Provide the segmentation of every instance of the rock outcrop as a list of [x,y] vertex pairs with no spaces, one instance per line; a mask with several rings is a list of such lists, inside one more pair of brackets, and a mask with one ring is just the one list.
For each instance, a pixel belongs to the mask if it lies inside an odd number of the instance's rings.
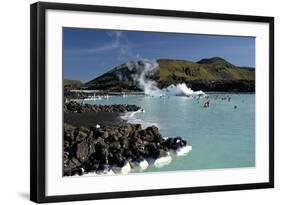
[[141,109],[140,107],[136,105],[122,104],[104,105],[99,105],[83,104],[73,101],[68,102],[64,103],[64,112],[68,113],[69,112],[83,113],[88,112],[114,112],[121,113],[137,111]]
[[84,173],[107,173],[111,171],[115,173],[127,173],[133,168],[137,168],[144,169],[148,163],[156,162],[158,166],[164,158],[168,156],[171,151],[176,152],[187,146],[187,142],[180,137],[170,138],[164,139],[160,133],[157,127],[153,126],[142,129],[141,124],[127,124],[123,126],[115,127],[106,127],[94,126],[90,128],[79,127],[75,127],[69,124],[64,124],[64,176],[81,175]]

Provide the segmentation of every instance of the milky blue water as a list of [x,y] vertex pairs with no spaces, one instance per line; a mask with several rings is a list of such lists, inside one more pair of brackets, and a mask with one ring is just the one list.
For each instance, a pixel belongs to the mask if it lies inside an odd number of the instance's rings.
[[[142,96],[126,96],[128,97],[117,96],[95,101],[87,101],[87,103],[96,104],[135,104],[145,109],[145,113],[137,113],[134,117],[134,122],[151,123],[155,124],[159,127],[161,134],[166,137],[180,136],[187,140],[192,147],[192,151],[186,156],[178,157],[168,165],[161,168],[149,167],[145,172],[160,171],[193,170],[200,169],[234,168],[247,167],[251,167],[255,166],[255,94],[217,94],[208,94],[210,98],[210,108],[203,108],[203,104],[207,100],[203,98],[199,100],[191,98],[174,96],[165,98]],[[231,97],[230,101],[221,99],[227,96]],[[237,105],[237,109],[233,108]]]

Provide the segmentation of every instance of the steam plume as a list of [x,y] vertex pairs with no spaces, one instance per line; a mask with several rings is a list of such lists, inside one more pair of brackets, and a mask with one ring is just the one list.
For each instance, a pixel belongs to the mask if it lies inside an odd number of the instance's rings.
[[206,94],[202,91],[194,91],[191,89],[187,87],[185,83],[181,83],[176,85],[171,85],[166,88],[160,90],[157,86],[157,82],[151,79],[151,78],[159,68],[159,65],[156,60],[152,60],[144,59],[143,60],[135,61],[129,61],[127,64],[128,69],[134,73],[131,77],[132,77],[134,81],[138,83],[139,88],[143,90],[146,95],[155,96],[191,96],[204,95]]

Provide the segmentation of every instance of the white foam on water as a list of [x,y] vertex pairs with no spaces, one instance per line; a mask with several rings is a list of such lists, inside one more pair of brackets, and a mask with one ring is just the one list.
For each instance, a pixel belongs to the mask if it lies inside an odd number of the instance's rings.
[[70,92],[74,92],[83,93],[96,93],[101,91],[99,90],[70,90]]
[[142,171],[148,168],[149,165],[147,161],[145,160],[141,161],[141,163],[140,161],[139,166]]
[[181,148],[176,151],[177,156],[184,156],[188,154],[192,149],[192,146],[188,145],[185,146]]
[[97,173],[98,172],[85,172],[84,171],[83,176],[88,176],[86,177],[91,176],[89,177],[94,176],[109,175],[114,175],[115,173],[111,170],[107,171],[101,171]]
[[140,110],[130,112],[126,112],[125,114],[120,117],[125,120],[129,120],[129,119],[134,117],[135,115],[135,114],[143,112],[146,112],[142,109],[138,109]]
[[160,168],[171,163],[172,159],[170,155],[168,155],[164,157],[161,157],[157,159],[154,161],[154,165],[155,167]]
[[115,174],[112,170],[108,170],[110,171],[105,174],[109,175],[114,175]]
[[130,172],[131,171],[131,167],[129,163],[130,162],[126,162],[126,164],[122,167],[114,166],[112,167],[112,171],[116,174],[122,173],[120,174],[126,174]]
[[111,170],[101,170],[95,173],[98,175],[111,175],[115,173]]
[[148,160],[144,160],[140,162],[133,161],[135,162],[130,162],[130,164],[132,168],[133,169],[139,171],[143,171],[147,169],[149,165],[147,161]]
[[157,123],[154,123],[142,120],[142,119],[136,117],[136,114],[140,113],[144,113],[146,111],[142,109],[137,110],[139,111],[130,112],[126,112],[124,115],[120,116],[120,118],[128,122],[128,123],[135,124],[141,124],[143,129],[144,129],[150,126],[154,126],[152,125],[159,127]]
[[[126,164],[122,167],[117,166],[113,166],[109,171],[105,170],[102,170],[98,172],[84,172],[84,170],[82,167],[83,176],[95,176],[106,175],[123,174],[127,174],[131,172],[137,171],[142,172],[148,168],[150,166],[155,166],[156,168],[160,168],[169,164],[172,162],[173,157],[180,156],[185,156],[192,150],[192,146],[188,145],[185,146],[176,150],[171,150],[167,152],[167,156],[158,158],[156,160],[152,158],[144,159],[143,161],[139,162],[133,161],[135,162],[126,162]],[[80,176],[77,174],[73,176]],[[66,176],[69,177],[74,177],[72,176]]]
[[96,173],[96,172],[90,172],[86,173],[83,173],[83,176],[96,176],[101,175]]
[[188,145],[185,146],[176,150],[171,150],[169,151],[171,156],[173,157],[180,156],[184,156],[188,154],[192,149],[192,146]]
[[98,96],[99,97],[88,97],[82,100],[83,101],[91,101],[102,100],[102,97]]

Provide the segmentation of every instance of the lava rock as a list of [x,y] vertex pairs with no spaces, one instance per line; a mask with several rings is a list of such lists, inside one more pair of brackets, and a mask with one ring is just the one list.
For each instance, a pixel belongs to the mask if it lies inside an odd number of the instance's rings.
[[104,105],[98,105],[84,104],[74,101],[64,102],[64,112],[75,112],[79,113],[90,112],[120,112],[118,113],[132,112],[137,111],[141,109],[140,107],[136,105],[122,104]]
[[180,137],[164,139],[161,135],[158,128],[155,126],[147,127],[146,129],[142,129],[141,125],[137,124],[128,124],[120,126],[106,126],[108,127],[102,126],[99,128],[93,127],[89,128],[81,127],[75,127],[68,124],[64,124],[64,176],[80,175],[86,172],[106,173],[113,167],[122,167],[129,162],[140,162],[146,159],[155,159],[167,156],[170,150],[177,150],[185,146],[187,142]]

